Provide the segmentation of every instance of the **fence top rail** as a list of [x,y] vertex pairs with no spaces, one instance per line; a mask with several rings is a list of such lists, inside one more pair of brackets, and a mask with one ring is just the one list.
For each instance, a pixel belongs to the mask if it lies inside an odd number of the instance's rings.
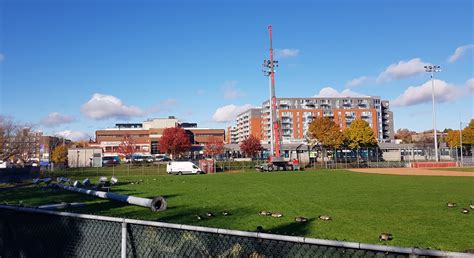
[[67,212],[61,212],[9,205],[0,205],[0,209],[13,210],[23,212],[47,214],[52,215],[104,221],[124,223],[167,228],[193,231],[209,233],[221,234],[248,237],[263,239],[285,241],[289,242],[313,244],[327,246],[376,251],[391,252],[405,254],[411,254],[445,257],[474,257],[474,254],[455,252],[403,247],[381,245],[342,241],[321,239],[271,234],[216,228],[204,227],[188,225],[160,222],[121,218],[86,214],[79,214]]

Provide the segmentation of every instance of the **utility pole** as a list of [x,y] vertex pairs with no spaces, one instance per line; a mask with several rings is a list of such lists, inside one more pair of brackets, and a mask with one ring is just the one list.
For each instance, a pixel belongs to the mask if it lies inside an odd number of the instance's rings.
[[461,156],[460,161],[460,166],[463,167],[463,153],[462,138],[462,122],[460,122],[460,158]]
[[276,103],[275,88],[275,72],[274,68],[278,66],[278,61],[273,59],[272,36],[272,26],[269,24],[268,28],[270,40],[270,50],[269,48],[270,60],[265,60],[263,65],[265,69],[263,71],[266,76],[269,76],[269,87],[270,95],[269,99],[270,113],[270,135],[271,157],[280,157],[281,140],[280,134],[279,121],[277,113]]
[[430,65],[428,66],[424,66],[426,72],[430,73],[431,82],[432,86],[432,101],[433,121],[433,133],[434,139],[435,155],[435,159],[437,163],[439,161],[438,154],[437,134],[436,125],[436,118],[435,101],[435,97],[434,78],[434,73],[436,72],[440,72],[441,70],[439,65]]

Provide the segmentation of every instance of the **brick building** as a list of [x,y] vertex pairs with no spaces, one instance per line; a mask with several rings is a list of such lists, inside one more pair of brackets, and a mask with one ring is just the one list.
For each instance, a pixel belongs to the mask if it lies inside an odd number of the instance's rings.
[[[151,119],[141,123],[132,123],[118,124],[113,128],[105,129],[96,131],[96,142],[92,146],[101,147],[105,156],[118,155],[119,147],[122,143],[125,137],[129,136],[132,140],[135,149],[134,152],[138,154],[159,154],[159,142],[164,130],[171,127],[181,127],[185,130],[195,150],[201,148],[212,139],[217,139],[223,142],[225,141],[225,129],[220,129],[198,128],[195,123],[179,123],[178,120],[173,117],[167,118]],[[183,127],[184,126],[192,126],[190,127]]]
[[235,126],[229,126],[231,127],[227,127],[225,139],[226,139],[226,144],[237,144],[238,142],[238,134],[237,127]]
[[[348,97],[314,98],[277,98],[277,114],[281,123],[281,132],[283,142],[304,142],[310,124],[315,117],[328,117],[334,120],[334,122],[340,126],[342,130],[350,126],[351,122],[358,118],[360,118],[368,122],[379,142],[387,141],[393,138],[394,134],[393,121],[393,114],[389,108],[389,101],[381,100],[380,97],[364,96],[366,97]],[[262,142],[269,142],[270,134],[270,109],[269,101],[265,101],[262,105],[261,118],[262,116]]]
[[236,120],[236,125],[237,143],[241,142],[251,135],[259,139],[262,139],[262,119],[261,108],[251,108],[237,115]]

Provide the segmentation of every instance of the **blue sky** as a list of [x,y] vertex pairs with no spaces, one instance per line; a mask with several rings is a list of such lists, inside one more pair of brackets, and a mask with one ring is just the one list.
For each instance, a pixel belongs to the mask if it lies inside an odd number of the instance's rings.
[[273,24],[274,44],[280,64],[276,74],[277,97],[305,97],[330,93],[374,95],[391,101],[395,119],[395,128],[407,128],[418,131],[432,128],[430,78],[421,68],[426,64],[440,64],[443,71],[436,75],[438,129],[458,127],[460,120],[466,122],[474,116],[473,92],[474,86],[474,10],[472,1],[300,1],[56,1],[4,1],[0,2],[0,114],[12,117],[18,121],[34,124],[37,128],[51,134],[62,133],[74,138],[87,134],[93,135],[95,130],[113,126],[117,122],[139,122],[151,117],[175,116],[185,121],[196,122],[203,127],[224,128],[238,111],[245,107],[260,105],[268,96],[268,83],[261,71],[261,64],[268,55],[268,38],[267,25]]

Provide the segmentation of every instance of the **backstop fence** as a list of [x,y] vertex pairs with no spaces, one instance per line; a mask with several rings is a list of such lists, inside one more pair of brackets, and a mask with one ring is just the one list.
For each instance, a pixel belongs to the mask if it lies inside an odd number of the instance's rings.
[[263,257],[418,257],[438,256],[451,257],[471,257],[469,254],[420,249],[327,240],[221,229],[119,218],[50,211],[13,206],[0,205],[0,257],[144,257],[226,257],[230,256]]

